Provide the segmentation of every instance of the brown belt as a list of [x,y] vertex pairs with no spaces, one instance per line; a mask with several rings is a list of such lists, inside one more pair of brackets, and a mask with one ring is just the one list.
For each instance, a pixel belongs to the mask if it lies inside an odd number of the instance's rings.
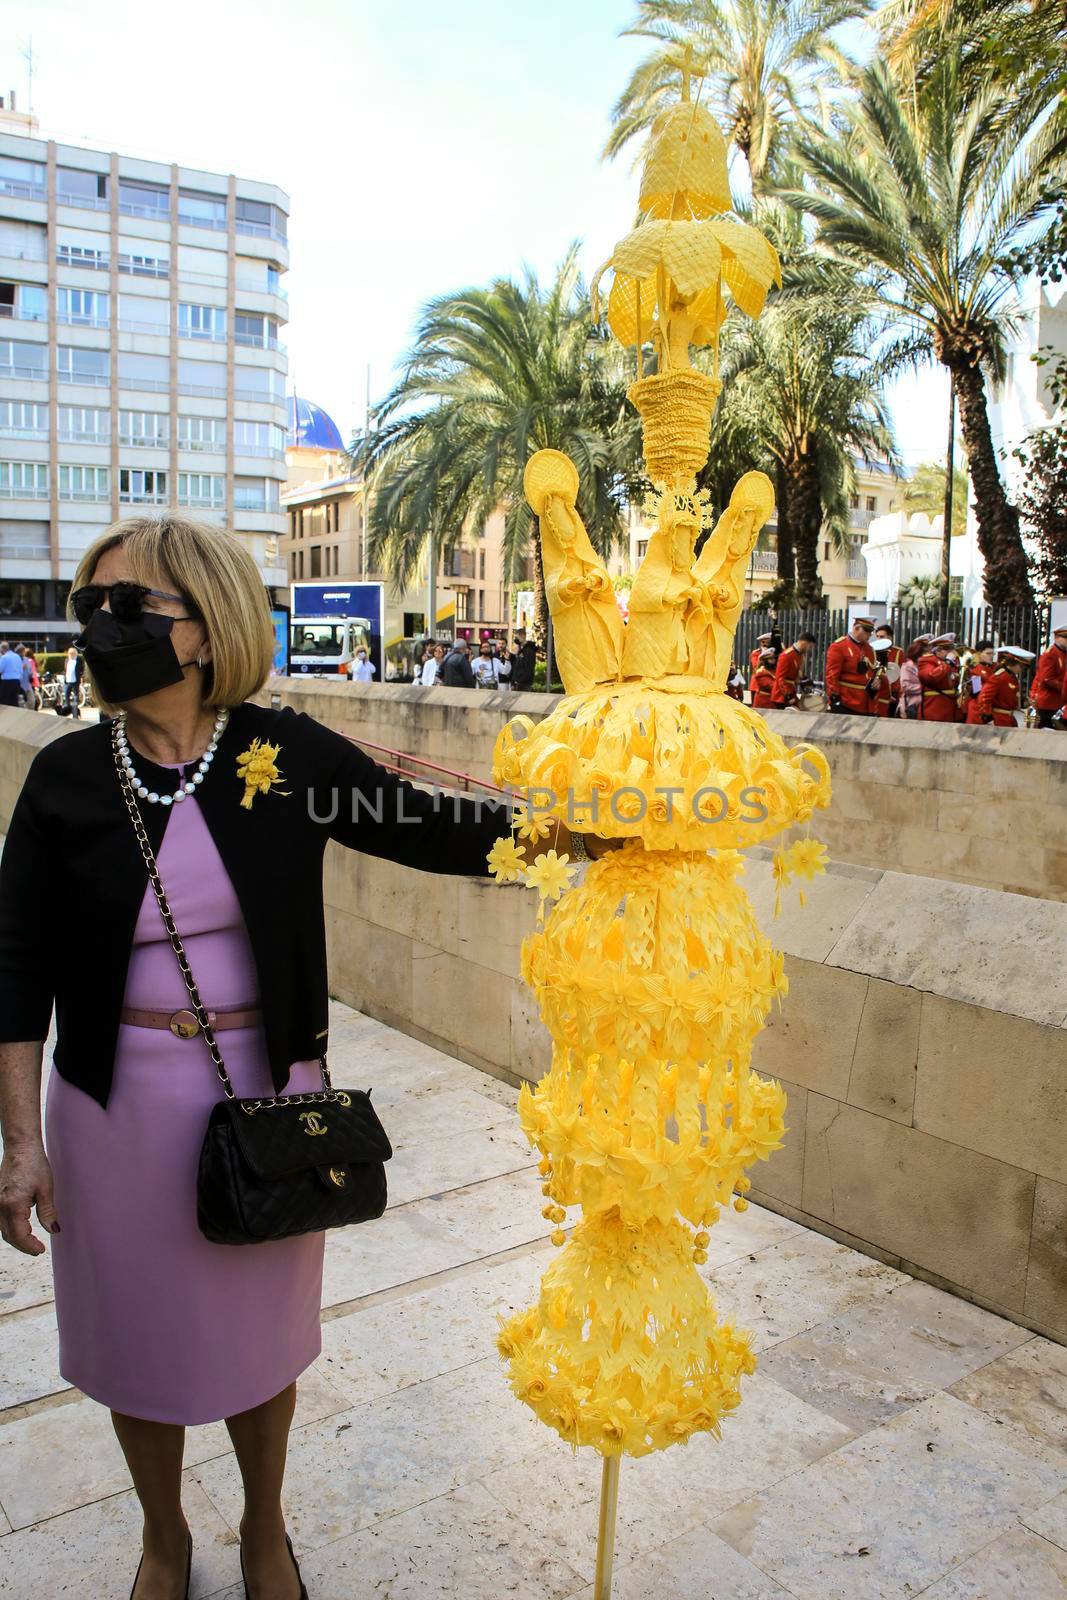
[[[169,1012],[123,1008],[119,1016],[122,1023],[135,1026],[168,1030],[180,1038],[192,1038],[201,1031],[195,1014],[190,1008]],[[207,1011],[210,1027],[216,1032],[228,1029],[257,1026],[262,1023],[262,1012],[258,1007],[220,1012]]]

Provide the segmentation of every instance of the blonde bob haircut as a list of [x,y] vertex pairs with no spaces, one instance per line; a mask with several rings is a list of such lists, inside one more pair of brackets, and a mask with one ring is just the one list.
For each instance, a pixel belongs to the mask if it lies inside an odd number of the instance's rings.
[[88,547],[78,566],[71,590],[92,582],[97,563],[109,551],[121,545],[131,571],[131,581],[187,597],[202,617],[213,656],[203,675],[205,706],[233,708],[251,697],[262,687],[272,670],[275,643],[266,590],[254,560],[237,538],[225,530],[170,513],[157,517],[131,517],[114,523]]

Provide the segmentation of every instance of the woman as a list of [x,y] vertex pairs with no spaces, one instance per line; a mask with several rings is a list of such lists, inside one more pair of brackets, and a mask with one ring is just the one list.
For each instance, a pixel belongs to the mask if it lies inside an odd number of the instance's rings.
[[918,661],[926,648],[930,635],[923,635],[916,639],[907,649],[905,658],[901,665],[899,682],[900,692],[897,707],[897,715],[914,720],[919,718],[922,705],[922,686],[919,674]]
[[[220,1084],[203,1038],[178,1036],[189,997],[151,890],[117,770],[109,725],[56,739],[36,756],[13,815],[0,872],[0,1228],[7,1243],[32,1256],[45,1249],[30,1227],[31,1207],[51,1236],[62,1375],[109,1408],[144,1514],[143,1552],[132,1600],[177,1600],[188,1591],[192,1544],[179,1499],[185,1427],[225,1418],[243,1477],[242,1570],[251,1600],[296,1600],[305,1593],[285,1530],[280,1495],[297,1377],[320,1354],[321,1233],[237,1248],[211,1244],[197,1231],[195,1190],[198,1151]],[[70,600],[96,692],[117,713],[116,738],[194,976],[216,1024],[222,1056],[239,1097],[314,1090],[327,1042],[327,989],[321,862],[328,839],[426,871],[485,874],[485,852],[509,829],[505,811],[465,799],[458,811],[384,772],[351,742],[302,715],[247,704],[271,671],[273,640],[266,595],[252,558],[231,536],[173,516],[119,522],[91,546],[80,564]],[[38,962],[21,935],[30,908],[74,900],[92,931],[69,968]],[[275,776],[253,791],[239,774],[238,758],[258,740],[275,747]],[[58,1031],[42,1141],[38,1085],[54,998]]]

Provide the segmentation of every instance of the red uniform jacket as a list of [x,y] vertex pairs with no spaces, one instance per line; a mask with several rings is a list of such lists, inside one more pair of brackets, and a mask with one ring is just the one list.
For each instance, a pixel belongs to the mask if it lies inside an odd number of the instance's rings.
[[[980,710],[979,701],[981,691],[997,670],[994,664],[975,662],[971,667],[966,680],[966,689],[967,695],[965,720],[967,724],[981,724],[987,720]],[[969,679],[974,676],[981,677],[982,683],[977,694],[971,692]]]
[[776,668],[772,702],[775,706],[784,707],[796,704],[798,691],[798,684],[803,665],[803,655],[791,646],[782,651]]
[[828,698],[840,697],[844,710],[863,715],[874,714],[873,697],[867,695],[865,688],[871,676],[861,668],[860,663],[866,661],[875,664],[874,652],[869,645],[861,645],[848,634],[834,641],[827,649],[825,664],[825,687]]
[[991,722],[998,727],[1013,728],[1017,726],[1014,712],[1019,708],[1020,688],[1018,677],[1008,668],[1001,666],[995,669],[984,685],[978,697],[979,720],[986,723]]
[[757,708],[769,708],[773,703],[772,698],[775,682],[775,669],[773,664],[761,663],[754,670],[749,685],[752,697],[751,704]]
[[1067,704],[1067,652],[1054,645],[1039,656],[1030,691],[1030,702],[1037,710],[1054,712]]
[[955,663],[940,658],[933,654],[926,654],[917,661],[922,694],[921,719],[945,722],[958,721],[957,689],[959,674]]

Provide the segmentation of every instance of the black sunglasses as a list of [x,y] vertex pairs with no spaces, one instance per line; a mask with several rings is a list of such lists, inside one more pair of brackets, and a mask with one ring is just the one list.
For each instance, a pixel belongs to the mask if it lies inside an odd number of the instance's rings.
[[[172,594],[129,581],[122,581],[111,585],[93,584],[83,585],[70,595],[70,606],[78,622],[85,626],[96,612],[109,600],[111,612],[117,621],[127,623],[137,622],[143,616],[145,599],[150,596],[186,605],[195,611],[187,597]],[[198,620],[195,615],[176,618],[172,620]]]

